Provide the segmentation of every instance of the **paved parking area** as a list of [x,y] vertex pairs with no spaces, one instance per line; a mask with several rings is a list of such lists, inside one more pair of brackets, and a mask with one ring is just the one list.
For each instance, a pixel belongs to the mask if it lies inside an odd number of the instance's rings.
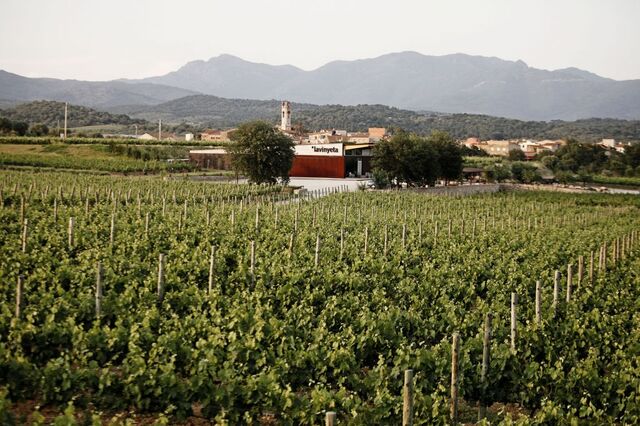
[[[333,189],[346,187],[347,191],[357,191],[360,184],[371,181],[370,179],[364,178],[348,178],[344,179],[330,178],[308,178],[294,177],[290,179],[289,186],[303,187],[309,191],[312,191],[326,189]],[[191,176],[190,180],[202,181],[216,183],[231,182],[235,183],[236,180],[228,176]],[[237,181],[239,183],[246,183],[247,179],[242,178]]]
[[325,189],[341,188],[345,186],[350,191],[358,191],[358,185],[371,180],[364,178],[349,178],[345,179],[325,178],[301,178],[295,177],[290,179],[290,186],[301,186],[310,191]]

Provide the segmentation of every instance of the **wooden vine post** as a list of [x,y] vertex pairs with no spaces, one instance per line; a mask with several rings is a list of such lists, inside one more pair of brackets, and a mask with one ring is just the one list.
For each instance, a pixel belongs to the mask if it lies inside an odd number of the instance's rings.
[[321,241],[319,233],[317,235],[315,247],[314,266],[316,268],[318,268],[319,264],[320,250]]
[[27,245],[28,224],[28,219],[24,219],[23,222],[22,242],[21,248],[23,253],[26,253]]
[[23,305],[23,287],[24,277],[23,275],[19,275],[17,279],[16,292],[16,296],[15,315],[16,319],[20,319],[22,309]]
[[553,295],[553,299],[552,308],[554,316],[556,315],[559,297],[560,275],[560,271],[556,270],[554,274],[554,282]]
[[25,219],[25,199],[23,195],[21,195],[20,200],[20,223],[23,223]]
[[115,215],[111,215],[110,230],[110,237],[109,242],[111,247],[113,247],[114,243],[115,235]]
[[336,422],[336,412],[332,411],[328,411],[325,415],[325,425],[328,426],[334,426]]
[[213,289],[214,276],[215,256],[215,246],[211,245],[210,256],[209,270],[208,287],[208,292],[210,295]]
[[403,400],[403,415],[402,426],[413,426],[413,402],[414,398],[413,379],[413,370],[409,369],[404,372]]
[[73,248],[74,244],[74,225],[75,221],[74,217],[70,217],[69,219],[68,228],[68,244],[69,248]]
[[157,294],[158,302],[161,304],[164,298],[165,276],[165,255],[161,253],[159,256],[158,271]]
[[450,412],[450,417],[454,426],[458,423],[458,404],[459,382],[459,335],[457,332],[452,335],[451,370],[451,384],[450,389],[451,393]]
[[581,254],[578,259],[577,283],[577,288],[579,289],[581,285],[584,271],[584,258]]
[[95,300],[95,312],[98,319],[102,316],[102,310],[101,308],[102,304],[103,291],[102,287],[103,275],[103,270],[102,263],[98,261],[96,271],[96,277]]
[[567,267],[567,280],[566,299],[566,303],[570,302],[571,297],[572,293],[573,269],[572,270],[573,266],[574,265],[570,264]]
[[541,281],[537,279],[536,283],[535,294],[535,322],[539,325],[541,325],[542,320],[541,315]]
[[255,242],[253,239],[250,243],[250,271],[252,286],[255,282]]

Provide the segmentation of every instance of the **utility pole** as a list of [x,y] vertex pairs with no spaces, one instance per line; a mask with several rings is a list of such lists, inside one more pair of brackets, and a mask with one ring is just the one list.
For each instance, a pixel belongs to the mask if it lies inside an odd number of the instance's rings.
[[159,123],[159,135],[158,140],[162,140],[162,122],[160,118]]
[[135,130],[135,135],[137,139],[138,133],[138,125],[136,124],[134,124]]
[[65,102],[64,117],[64,138],[66,141],[67,137],[67,118],[68,108],[68,104],[69,103]]

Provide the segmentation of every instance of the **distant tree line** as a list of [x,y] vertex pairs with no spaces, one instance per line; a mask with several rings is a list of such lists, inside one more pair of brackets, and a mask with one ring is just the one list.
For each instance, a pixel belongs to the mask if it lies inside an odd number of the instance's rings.
[[443,132],[434,132],[428,137],[422,137],[408,132],[400,131],[388,140],[380,142],[374,146],[373,153],[374,180],[377,187],[382,188],[390,184],[398,185],[417,186],[433,185],[439,178],[446,181],[457,180],[462,176],[463,161],[462,150],[451,136]]
[[603,138],[613,138],[626,141],[635,140],[640,141],[640,121],[635,121],[612,119],[587,119],[570,122],[560,121],[525,121],[484,115],[420,113],[378,105],[360,105],[358,106],[324,106],[297,112],[295,116],[305,127],[312,129],[338,127],[355,130],[365,130],[369,127],[379,127],[396,128],[422,135],[428,135],[435,131],[444,131],[456,139],[465,139],[469,137],[477,137],[484,140],[493,139],[499,140],[528,138],[535,139],[557,139],[574,138],[585,141],[594,142],[599,141]]
[[540,172],[545,168],[552,171],[555,180],[564,183],[576,181],[581,182],[589,182],[594,180],[597,176],[635,178],[640,176],[640,142],[625,147],[624,153],[597,144],[580,142],[571,138],[567,143],[555,152],[549,151],[543,151],[535,157],[542,169],[531,163],[524,161],[524,154],[519,150],[512,151],[505,161],[500,160],[484,167],[486,178],[491,181],[501,181],[511,180],[524,183],[534,183],[544,180]]
[[[627,141],[640,141],[640,121],[595,118],[575,121],[528,121],[472,114],[450,114],[410,111],[382,105],[357,105],[353,106],[294,103],[292,107],[294,127],[304,130],[312,130],[338,128],[364,132],[370,127],[385,127],[396,132],[402,130],[420,135],[429,135],[434,131],[446,132],[457,140],[475,136],[481,139],[514,139],[518,138],[549,139],[573,138],[587,142],[595,142],[607,137]],[[224,128],[235,127],[244,122],[257,119],[276,124],[279,116],[280,101],[227,99],[204,95],[193,95],[154,106],[137,106],[125,111],[137,118],[122,114],[115,114],[69,104],[68,127],[78,127],[115,124],[129,126],[138,125],[140,131],[154,131],[157,127],[157,119],[162,117],[165,130],[179,133],[190,132],[196,133],[206,128]],[[50,129],[56,129],[61,126],[64,118],[64,103],[51,101],[36,101],[0,110],[0,116],[10,120],[32,124],[44,124]]]
[[[30,124],[24,121],[14,121],[0,116],[0,136],[30,136],[34,137],[51,136],[58,136],[58,132],[62,132],[62,129],[51,128],[45,124],[41,123]],[[102,134],[98,133],[87,134],[79,133],[73,136],[80,137],[102,138]],[[68,135],[73,133],[69,128]]]
[[[52,101],[35,101],[18,105],[12,108],[0,109],[0,134],[4,135],[31,136],[57,136],[63,131],[64,119],[64,103]],[[113,125],[128,126],[133,133],[133,126],[137,124],[139,133],[157,131],[158,124],[141,119],[134,119],[124,114],[114,114],[76,105],[68,105],[68,129],[67,133],[79,137],[102,138],[102,133],[91,130],[75,131],[74,127]],[[183,122],[178,124],[163,123],[163,132],[184,133],[189,132],[196,133],[204,127]]]
[[484,173],[487,180],[491,182],[503,182],[508,180],[527,184],[540,182],[544,179],[535,165],[522,162],[515,161],[513,162],[505,162],[507,163],[498,162],[486,168]]
[[[17,121],[29,123],[40,123],[46,125],[51,128],[62,126],[64,119],[64,103],[53,101],[36,101],[18,105],[12,108],[4,109],[0,110],[0,116],[13,121]],[[82,106],[72,105],[68,105],[68,111],[67,115],[68,127],[78,127],[109,124],[131,125],[136,124],[144,124],[146,120],[134,119],[124,114],[113,114]]]
[[29,128],[29,124],[27,122],[10,120],[4,117],[0,117],[0,135],[10,135],[25,136]]
[[640,176],[640,142],[625,147],[625,153],[620,153],[613,149],[609,149],[599,145],[580,142],[574,139],[570,139],[565,146],[561,147],[555,152],[543,152],[538,157],[544,166],[552,170],[557,174],[567,173],[586,177],[590,175],[601,174],[607,176],[624,176],[629,177]]

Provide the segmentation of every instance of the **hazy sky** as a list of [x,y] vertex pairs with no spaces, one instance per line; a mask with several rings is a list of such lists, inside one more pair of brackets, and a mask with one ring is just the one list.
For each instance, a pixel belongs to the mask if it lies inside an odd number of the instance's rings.
[[575,66],[614,79],[640,79],[640,0],[288,0],[0,0],[0,68],[26,76],[102,80],[160,75],[175,70],[189,61],[229,53],[251,61],[273,64],[291,64],[309,70],[336,59],[362,59],[392,52],[411,50],[430,55],[465,53],[514,60],[521,59],[535,68],[553,69]]

